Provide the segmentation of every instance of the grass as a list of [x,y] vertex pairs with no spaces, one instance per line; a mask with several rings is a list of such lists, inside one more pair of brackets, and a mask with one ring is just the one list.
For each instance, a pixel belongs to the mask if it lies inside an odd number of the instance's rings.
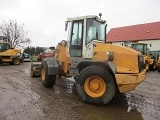
[[37,61],[37,56],[32,55],[30,58],[32,61]]

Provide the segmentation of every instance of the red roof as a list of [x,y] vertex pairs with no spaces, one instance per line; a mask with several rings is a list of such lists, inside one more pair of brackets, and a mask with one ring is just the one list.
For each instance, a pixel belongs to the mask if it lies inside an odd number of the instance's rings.
[[111,29],[107,34],[107,40],[114,42],[121,41],[130,41],[147,40],[154,40],[159,39],[160,41],[160,22],[153,22],[151,23],[141,24],[129,26],[114,28]]

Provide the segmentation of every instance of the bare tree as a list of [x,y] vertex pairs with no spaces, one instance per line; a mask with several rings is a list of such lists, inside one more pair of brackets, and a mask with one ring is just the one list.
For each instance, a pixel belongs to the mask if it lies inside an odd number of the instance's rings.
[[24,24],[20,25],[21,24],[18,24],[16,20],[9,20],[9,22],[8,23],[4,21],[0,26],[0,35],[7,37],[8,41],[9,42],[10,42],[12,47],[21,47],[25,46],[31,42],[30,38],[27,38],[27,36],[28,32],[24,30]]

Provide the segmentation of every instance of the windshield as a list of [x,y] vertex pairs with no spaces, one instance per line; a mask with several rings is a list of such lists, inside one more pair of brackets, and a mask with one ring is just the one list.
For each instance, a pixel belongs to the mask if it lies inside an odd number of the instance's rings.
[[87,30],[86,35],[86,44],[87,44],[93,40],[105,41],[106,32],[105,29],[106,24],[103,24],[93,19],[87,19],[87,25],[86,32]]
[[143,55],[146,54],[147,54],[147,44],[132,44],[131,47],[132,48],[136,50],[141,52]]
[[0,50],[1,52],[6,50],[10,49],[10,44],[4,43],[0,43]]

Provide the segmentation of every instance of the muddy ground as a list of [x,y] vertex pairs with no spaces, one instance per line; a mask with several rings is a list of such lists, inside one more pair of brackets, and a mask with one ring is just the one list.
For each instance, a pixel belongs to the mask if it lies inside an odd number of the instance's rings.
[[33,78],[29,77],[30,66],[30,62],[26,62],[18,66],[4,65],[0,65],[0,120],[61,120],[160,120],[160,74],[156,71],[147,73],[147,79],[142,83],[134,90],[125,94],[115,98],[109,105],[102,106],[98,106],[90,105],[83,103],[75,91],[73,86],[74,82],[66,80],[57,80],[56,85],[52,88],[44,88],[42,85],[39,77]]

